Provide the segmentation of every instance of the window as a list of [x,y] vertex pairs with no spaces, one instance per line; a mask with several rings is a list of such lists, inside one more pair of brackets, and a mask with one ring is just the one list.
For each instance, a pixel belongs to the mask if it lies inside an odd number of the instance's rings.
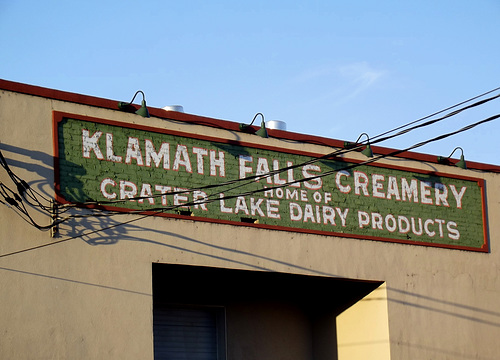
[[160,264],[153,264],[153,327],[154,359],[181,360],[226,360],[226,310],[222,301],[213,299],[214,295],[220,292],[214,284],[213,277],[205,278],[200,276],[200,270],[195,267],[171,266]]
[[225,360],[225,352],[224,308],[220,307],[191,307],[165,305],[154,307],[153,316],[154,348],[155,359],[182,360]]

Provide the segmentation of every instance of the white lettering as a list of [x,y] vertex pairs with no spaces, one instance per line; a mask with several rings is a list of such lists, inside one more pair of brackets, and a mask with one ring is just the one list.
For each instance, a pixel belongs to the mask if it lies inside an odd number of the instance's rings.
[[381,214],[377,213],[372,213],[372,228],[375,229],[383,230],[383,217]]
[[279,208],[276,206],[279,206],[279,201],[277,200],[267,200],[267,217],[271,218],[280,219]]
[[314,217],[314,213],[312,207],[312,205],[308,204],[306,204],[304,210],[304,216],[303,221],[306,222],[308,221],[309,218],[314,224],[316,222]]
[[196,154],[197,162],[197,173],[200,174],[204,174],[204,159],[203,157],[208,155],[208,151],[206,149],[195,147],[193,147],[192,150],[193,153]]
[[239,178],[241,179],[246,178],[246,174],[248,173],[252,173],[252,168],[247,166],[246,165],[247,162],[252,162],[254,157],[242,155],[239,155]]
[[398,187],[397,178],[393,176],[389,176],[388,179],[387,195],[387,199],[392,199],[393,195],[395,198],[395,199],[399,201],[400,199],[399,189]]
[[431,194],[430,188],[432,187],[431,183],[430,182],[422,181],[420,183],[420,187],[421,203],[424,204],[432,204],[433,202],[431,198],[429,197]]
[[289,205],[290,213],[290,219],[293,221],[300,221],[302,218],[302,209],[299,204],[291,202]]
[[219,177],[225,177],[225,165],[224,152],[219,150],[218,155],[218,160],[216,157],[216,151],[212,150],[210,150],[210,175],[212,176],[216,176],[217,172],[216,170],[218,167],[219,171]]
[[336,185],[339,190],[343,193],[348,193],[351,191],[351,187],[352,186],[348,185],[345,186],[341,184],[341,177],[343,176],[348,177],[350,176],[349,172],[345,170],[340,170],[342,171],[337,172],[336,177]]
[[141,189],[140,195],[141,199],[138,200],[138,203],[143,203],[146,198],[152,206],[156,202],[152,196],[152,189],[150,184],[144,183],[143,182]]
[[257,201],[256,202],[254,198],[250,198],[250,209],[252,216],[255,216],[258,212],[259,216],[264,217],[265,215],[260,206],[262,204],[263,200],[262,198],[257,199]]
[[407,197],[409,202],[410,201],[411,201],[417,204],[418,200],[418,196],[417,181],[416,179],[412,179],[409,185],[406,178],[402,178],[401,180],[402,194],[402,201],[406,201]]
[[208,201],[208,197],[206,193],[202,191],[198,190],[193,192],[193,202],[195,203],[194,208],[196,209],[200,208],[205,211],[209,211],[208,210],[205,203],[204,202]]
[[457,228],[456,230],[457,225],[455,222],[451,221],[447,223],[448,237],[454,240],[459,240],[460,238],[460,233]]
[[186,171],[187,172],[191,173],[192,172],[192,168],[190,159],[188,153],[187,146],[178,144],[176,152],[172,169],[175,171],[179,171],[180,166],[184,166]]
[[120,183],[120,199],[132,198],[136,197],[137,193],[137,187],[134,183],[129,181],[121,180]]
[[103,160],[104,158],[100,149],[97,142],[102,134],[102,132],[98,131],[93,134],[92,137],[89,137],[89,131],[84,129],[82,129],[82,140],[83,148],[82,146],[83,153],[83,157],[86,158],[90,158],[90,154],[91,150],[93,151],[96,156],[98,160]]
[[170,168],[169,149],[169,143],[163,142],[158,153],[157,153],[153,144],[151,140],[145,140],[145,156],[146,166],[150,167],[153,161],[156,167],[158,168],[163,157],[163,169],[167,170]]
[[407,217],[403,216],[399,215],[401,216],[398,216],[398,224],[399,232],[402,233],[408,233],[410,230],[410,223]]
[[142,166],[143,164],[142,154],[140,149],[139,140],[138,138],[130,137],[129,136],[127,147],[127,149],[125,161],[126,164],[130,164],[133,157],[136,161],[137,165]]
[[385,180],[385,176],[377,174],[372,174],[372,191],[373,197],[381,198],[385,198],[385,193],[381,191],[383,191],[384,184],[380,182]]
[[165,195],[166,193],[171,191],[171,187],[169,186],[155,185],[155,191],[157,191],[164,195],[161,196],[162,204],[163,206],[167,206],[168,202],[167,201],[167,196]]
[[287,180],[288,184],[291,184],[288,186],[295,187],[299,187],[302,185],[299,183],[295,182],[293,168],[290,167],[293,167],[293,163],[288,161],[287,164],[287,168],[289,168],[287,171]]
[[424,229],[426,233],[429,237],[434,237],[435,235],[435,231],[433,231],[429,230],[429,225],[434,224],[434,221],[431,219],[427,219],[424,223]]
[[107,133],[106,136],[106,156],[108,161],[119,162],[123,161],[121,156],[117,156],[114,154],[113,145],[113,134],[111,133]]
[[100,185],[101,192],[105,198],[109,199],[111,200],[116,198],[117,194],[115,193],[110,193],[106,190],[106,186],[110,185],[114,187],[116,186],[116,182],[108,177],[101,182],[101,187]]
[[327,225],[328,221],[333,225],[336,225],[335,220],[335,210],[331,207],[327,206],[323,206],[323,223]]
[[312,164],[308,164],[308,165],[303,166],[302,171],[304,178],[313,178],[312,181],[305,181],[304,184],[305,187],[312,190],[317,190],[321,189],[322,185],[322,178],[315,178],[316,175],[309,173],[309,171],[321,172],[321,168],[317,165]]
[[268,184],[272,184],[272,180],[270,176],[269,175],[269,167],[268,162],[266,158],[258,158],[256,172],[256,181],[260,181],[261,175],[267,175],[265,177]]
[[370,217],[369,217],[368,213],[362,211],[358,211],[358,223],[360,228],[362,228],[365,226],[369,225],[370,221]]
[[455,198],[457,206],[457,208],[461,209],[462,207],[462,199],[465,193],[466,189],[466,187],[462,187],[459,193],[454,185],[450,185],[450,188]]
[[242,211],[247,215],[249,215],[248,207],[247,207],[245,198],[243,196],[239,196],[236,198],[236,202],[234,210],[235,210],[234,213],[236,214],[241,211]]
[[338,207],[334,209],[336,209],[337,213],[341,219],[342,226],[345,227],[346,225],[346,221],[349,210],[349,208],[346,208],[343,213],[340,208],[339,209]]
[[233,211],[233,209],[225,206],[224,195],[225,194],[221,193],[219,194],[220,200],[220,211],[224,213],[232,213]]
[[274,174],[274,184],[278,185],[282,185],[286,183],[286,180],[280,178],[279,167],[279,161],[277,160],[273,160],[273,171],[277,173]]
[[365,196],[369,196],[368,187],[369,180],[367,175],[364,173],[358,171],[354,171],[354,181],[355,193],[356,195],[360,195],[360,189],[363,190],[363,195]]

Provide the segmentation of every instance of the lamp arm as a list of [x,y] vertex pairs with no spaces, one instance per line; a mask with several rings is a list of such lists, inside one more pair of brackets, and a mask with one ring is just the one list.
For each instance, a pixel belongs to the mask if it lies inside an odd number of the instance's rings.
[[463,157],[463,149],[460,147],[456,147],[448,157],[449,158],[451,158],[455,151],[459,149],[461,150],[462,155]]
[[254,117],[252,121],[248,126],[251,126],[259,115],[262,117],[262,121],[264,121],[264,116],[263,114],[259,112],[260,113],[257,113]]
[[367,138],[369,144],[369,137],[367,133],[361,133],[359,137],[358,138],[355,143],[357,144],[361,137],[362,137],[364,134]]
[[135,99],[137,95],[137,94],[141,93],[143,97],[143,100],[145,100],[145,94],[142,92],[144,91],[138,90],[134,95],[132,99],[129,103],[130,104],[132,104]]
[[264,115],[261,113],[257,113],[254,117],[250,124],[239,123],[241,124],[239,126],[240,130],[244,131],[250,127],[251,126],[252,126],[258,115],[259,117],[259,114],[262,118],[263,123],[264,121]]

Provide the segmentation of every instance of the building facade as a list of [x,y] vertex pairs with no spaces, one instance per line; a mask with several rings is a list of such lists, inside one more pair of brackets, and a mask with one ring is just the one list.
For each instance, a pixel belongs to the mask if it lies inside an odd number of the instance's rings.
[[267,139],[256,135],[257,127],[241,130],[238,123],[149,107],[150,118],[136,115],[137,105],[129,104],[120,108],[115,101],[0,80],[0,150],[2,154],[0,226],[0,357],[22,359],[315,359],[496,359],[500,348],[500,256],[498,250],[500,232],[500,170],[498,166],[467,162],[467,170],[454,166],[457,160],[438,161],[435,156],[372,146],[373,158],[361,152],[367,144],[346,144],[342,141],[270,129]]

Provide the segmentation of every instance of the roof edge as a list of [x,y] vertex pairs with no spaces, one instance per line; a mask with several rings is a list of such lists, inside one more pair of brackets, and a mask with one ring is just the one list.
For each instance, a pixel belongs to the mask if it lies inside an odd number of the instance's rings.
[[[2,79],[0,79],[0,89],[35,96],[85,105],[120,111],[117,107],[117,100],[106,99],[97,97],[21,83]],[[160,118],[182,121],[234,131],[239,131],[239,123],[231,121],[217,119],[196,115],[172,111],[166,112],[164,109],[148,106],[150,115]],[[276,138],[325,146],[342,148],[345,143],[341,140],[331,139],[318,136],[301,134],[288,131],[268,129],[269,135]],[[401,158],[431,163],[438,163],[436,155],[405,151],[393,156]],[[500,173],[500,166],[475,162],[467,160],[467,168],[489,172]],[[389,155],[397,149],[375,146],[371,146],[375,153],[385,155]]]

